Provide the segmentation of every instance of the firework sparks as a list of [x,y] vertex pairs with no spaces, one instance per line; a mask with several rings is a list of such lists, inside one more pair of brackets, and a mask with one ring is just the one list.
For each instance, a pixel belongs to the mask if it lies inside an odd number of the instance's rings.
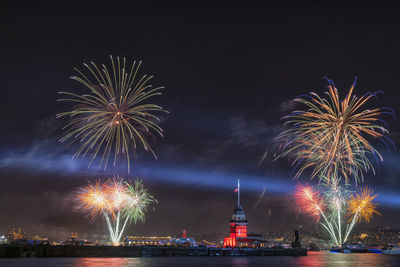
[[122,178],[117,177],[113,177],[113,178],[108,180],[104,185],[105,190],[107,193],[111,207],[114,211],[118,211],[122,209],[125,204],[126,201],[128,196],[127,193],[127,188],[126,184]]
[[296,194],[296,198],[300,206],[305,212],[309,214],[316,219],[317,223],[319,221],[321,214],[323,211],[324,204],[323,201],[324,201],[319,192],[312,189],[312,187],[308,186],[298,185],[297,188]]
[[[284,118],[288,120],[287,124],[293,127],[281,134],[278,138],[287,142],[278,158],[288,155],[294,156],[294,163],[299,166],[295,178],[299,177],[307,168],[312,170],[311,177],[319,177],[324,198],[320,198],[318,192],[314,191],[309,187],[301,187],[296,194],[303,209],[319,221],[321,215],[324,220],[321,224],[328,232],[335,244],[341,246],[347,239],[355,224],[363,219],[369,223],[374,214],[379,214],[376,210],[376,205],[371,202],[377,196],[372,194],[372,190],[366,188],[359,194],[352,196],[346,188],[349,184],[350,177],[353,177],[356,182],[363,181],[363,173],[370,169],[374,170],[370,160],[370,155],[383,161],[382,155],[371,145],[368,139],[373,138],[382,140],[386,144],[384,139],[388,133],[385,122],[378,118],[384,113],[394,114],[390,109],[380,108],[369,109],[365,108],[366,103],[376,95],[369,93],[359,98],[353,94],[355,81],[344,100],[340,100],[338,91],[332,81],[328,80],[329,84],[325,99],[314,93],[309,96],[293,100],[307,107],[303,110],[295,111]],[[342,228],[342,216],[347,210],[351,213],[351,223],[347,224],[346,229]],[[322,209],[325,202],[330,212],[327,217]],[[340,184],[344,177],[344,187]]]
[[344,177],[347,183],[351,174],[356,181],[362,179],[362,172],[374,168],[367,156],[372,155],[382,160],[380,153],[370,144],[366,137],[378,138],[382,140],[389,131],[379,123],[386,124],[378,118],[383,113],[388,113],[384,108],[364,109],[365,105],[375,94],[367,94],[359,98],[353,94],[355,81],[344,100],[340,100],[338,90],[329,79],[329,84],[327,93],[328,98],[323,98],[315,93],[311,93],[310,99],[298,98],[293,101],[303,104],[308,109],[296,111],[284,118],[288,120],[287,124],[294,127],[282,133],[278,138],[288,140],[283,153],[279,156],[294,154],[295,160],[300,166],[295,177],[299,177],[306,168],[312,168],[312,177],[318,176],[329,183],[331,178]]
[[320,192],[316,190],[309,186],[298,185],[297,190],[295,195],[298,202],[300,206],[304,211],[312,216],[318,223],[322,215],[324,222],[321,222],[321,224],[328,232],[335,243],[338,244],[340,243],[336,235],[334,226],[327,218],[324,213],[324,203],[325,199],[320,196]]
[[123,209],[123,213],[126,218],[128,218],[135,223],[139,221],[144,221],[145,217],[145,213],[148,207],[152,203],[157,203],[157,200],[147,192],[147,189],[145,189],[141,181],[137,180],[133,184],[129,183],[126,184],[127,188],[127,197],[125,205]]
[[349,201],[349,214],[355,216],[357,221],[357,222],[361,222],[363,218],[366,222],[370,222],[373,217],[374,214],[382,215],[376,210],[376,208],[378,204],[371,202],[378,196],[377,194],[373,194],[373,190],[367,187],[363,187],[365,188],[362,188],[360,193],[357,193],[352,196]]
[[84,156],[89,153],[93,153],[89,166],[93,163],[95,158],[101,154],[99,168],[107,166],[110,156],[113,152],[113,165],[115,166],[118,158],[122,155],[127,159],[129,173],[131,155],[139,145],[156,156],[147,140],[147,136],[153,132],[163,136],[161,127],[155,123],[160,120],[153,112],[167,112],[162,107],[145,102],[150,98],[161,94],[162,87],[153,88],[149,83],[152,77],[146,75],[139,77],[138,71],[141,63],[134,62],[131,67],[127,66],[125,57],[122,61],[117,57],[116,63],[111,55],[111,71],[104,65],[100,68],[92,62],[84,65],[91,76],[87,76],[75,68],[79,76],[70,77],[82,84],[90,91],[83,94],[78,94],[67,92],[59,92],[67,97],[58,100],[75,103],[72,110],[58,114],[57,117],[70,116],[72,120],[63,128],[67,131],[64,137],[60,139],[61,143],[68,140],[80,141],[81,145],[73,157]]
[[330,185],[324,192],[324,197],[326,200],[331,211],[334,212],[339,210],[339,211],[343,212],[346,208],[350,193],[348,189],[348,185],[343,185],[345,186],[340,185],[340,179],[335,179]]
[[[339,186],[329,186],[327,191],[323,193],[325,197],[320,197],[321,193],[309,186],[299,185],[295,194],[297,201],[302,209],[308,214],[315,218],[318,223],[321,217],[323,218],[323,222],[319,222],[328,232],[335,244],[339,246],[346,242],[356,223],[360,223],[363,218],[366,222],[370,222],[374,214],[381,215],[376,209],[377,204],[372,202],[378,195],[373,194],[373,190],[366,187],[361,190],[361,192],[349,197],[350,194],[348,190]],[[347,211],[350,218],[350,222],[344,230],[342,227],[341,214]],[[327,217],[325,214],[324,207],[329,207],[331,214]]]
[[93,222],[97,215],[101,214],[105,212],[111,212],[112,206],[110,202],[107,194],[102,185],[97,181],[94,185],[90,184],[82,189],[78,197],[80,201],[83,208],[89,210],[91,219]]
[[[157,200],[147,192],[141,181],[137,180],[133,183],[130,181],[126,181],[122,178],[118,177],[107,180],[103,185],[98,181],[93,185],[90,184],[82,189],[78,196],[78,198],[83,208],[89,211],[92,222],[94,221],[95,217],[102,214],[106,220],[107,225],[110,235],[110,239],[114,244],[118,244],[121,238],[127,224],[134,222],[135,224],[139,221],[144,221],[146,211],[150,204],[157,203]],[[120,221],[124,219],[124,223],[120,229]]]

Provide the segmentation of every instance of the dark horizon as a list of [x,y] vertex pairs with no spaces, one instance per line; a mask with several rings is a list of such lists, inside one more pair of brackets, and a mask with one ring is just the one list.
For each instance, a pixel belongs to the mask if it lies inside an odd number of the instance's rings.
[[[289,159],[273,160],[279,144],[275,139],[282,129],[281,118],[294,108],[290,101],[300,95],[314,91],[322,94],[328,85],[324,77],[332,78],[343,97],[357,76],[358,81],[355,93],[359,95],[380,90],[384,92],[371,102],[375,106],[392,107],[396,115],[400,114],[397,75],[400,56],[400,23],[397,6],[380,3],[374,5],[354,3],[345,5],[324,3],[312,4],[222,3],[214,4],[198,3],[190,5],[182,2],[166,3],[126,3],[115,1],[90,3],[5,3],[1,11],[2,41],[0,85],[3,91],[1,110],[3,127],[0,135],[0,235],[15,227],[34,234],[45,235],[55,240],[62,240],[74,232],[91,239],[102,238],[106,235],[102,219],[91,224],[74,200],[75,191],[88,182],[118,174],[131,178],[140,177],[149,191],[160,203],[146,215],[146,222],[132,226],[125,234],[151,234],[162,235],[178,233],[185,229],[190,233],[227,233],[236,198],[234,191],[237,179],[241,178],[243,207],[249,222],[249,232],[291,231],[301,224],[306,230],[319,229],[310,217],[300,212],[293,199],[292,193],[297,182]],[[166,136],[152,143],[159,160],[154,160],[149,153],[139,152],[131,173],[127,174],[124,167],[103,171],[87,167],[88,158],[72,159],[73,150],[58,142],[65,120],[56,118],[56,114],[66,110],[68,104],[57,102],[59,90],[81,92],[84,88],[69,78],[85,62],[108,63],[110,55],[143,61],[142,74],[154,74],[153,85],[164,85],[163,95],[154,99],[155,103],[164,106],[171,114],[163,115],[161,124]],[[379,211],[384,215],[375,217],[370,226],[388,226],[399,229],[400,189],[400,153],[396,150],[377,143],[377,147],[383,152],[384,162],[375,164],[376,174],[367,172],[364,182],[378,193]],[[398,148],[400,143],[400,125],[397,119],[386,116],[391,139]],[[303,183],[312,183],[305,174],[298,180]]]

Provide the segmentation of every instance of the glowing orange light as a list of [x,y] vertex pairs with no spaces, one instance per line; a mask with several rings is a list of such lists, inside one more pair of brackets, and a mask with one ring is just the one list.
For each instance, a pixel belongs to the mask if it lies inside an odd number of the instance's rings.
[[373,190],[367,187],[365,187],[361,189],[360,193],[356,193],[350,198],[349,203],[348,209],[350,215],[357,215],[357,222],[361,222],[362,218],[363,219],[367,222],[368,222],[372,219],[374,214],[382,215],[375,209],[378,204],[371,202],[378,196],[377,194],[373,194]]
[[91,219],[94,220],[95,216],[104,212],[111,211],[111,205],[108,199],[107,192],[105,192],[104,188],[100,185],[98,180],[94,185],[90,184],[82,189],[82,192],[78,196],[81,202],[82,206],[90,211]]

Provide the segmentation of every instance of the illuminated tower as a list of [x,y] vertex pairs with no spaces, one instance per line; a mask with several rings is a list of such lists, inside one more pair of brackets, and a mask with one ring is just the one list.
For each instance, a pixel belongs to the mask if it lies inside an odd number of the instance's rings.
[[236,238],[243,238],[247,237],[247,222],[245,214],[240,204],[240,182],[238,179],[238,185],[237,189],[238,197],[237,207],[236,207],[232,216],[232,220],[230,222],[230,236],[225,238],[224,239],[224,247],[236,247],[237,241],[236,243]]

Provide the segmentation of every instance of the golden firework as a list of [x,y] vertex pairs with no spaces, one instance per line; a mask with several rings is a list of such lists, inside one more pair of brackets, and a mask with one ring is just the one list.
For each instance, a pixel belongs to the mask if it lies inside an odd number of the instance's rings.
[[105,212],[112,212],[112,205],[106,192],[103,185],[99,185],[101,184],[97,180],[95,184],[90,184],[87,186],[82,188],[80,193],[78,194],[78,198],[80,201],[82,207],[90,211],[90,215],[92,222],[96,216]]
[[88,153],[93,153],[89,167],[97,156],[101,154],[99,169],[103,164],[105,169],[112,153],[114,167],[118,159],[122,154],[127,159],[129,173],[131,154],[140,146],[149,151],[156,157],[148,141],[148,137],[153,131],[163,137],[163,131],[157,123],[160,119],[153,112],[168,112],[158,105],[147,103],[153,96],[160,95],[162,87],[153,88],[149,82],[153,77],[148,75],[139,76],[138,72],[141,63],[134,62],[131,67],[127,66],[126,59],[117,57],[116,63],[111,55],[111,71],[103,64],[100,69],[95,63],[84,64],[89,74],[88,76],[79,70],[75,69],[79,75],[71,77],[86,87],[89,91],[82,94],[77,94],[69,92],[59,92],[67,97],[58,101],[68,101],[74,103],[72,110],[58,114],[57,117],[70,116],[71,120],[63,129],[67,130],[65,136],[60,139],[61,143],[68,140],[79,141],[80,145],[73,157],[84,156]]
[[110,239],[114,244],[118,244],[121,238],[127,224],[135,223],[145,220],[145,214],[149,206],[153,203],[158,203],[156,199],[151,195],[148,192],[141,181],[137,180],[133,182],[117,176],[107,180],[104,184],[100,184],[98,180],[95,184],[93,184],[83,187],[78,195],[79,202],[84,209],[88,211],[92,221],[92,223],[97,215],[104,215],[110,235]]
[[368,223],[372,219],[374,214],[382,215],[376,210],[378,204],[371,202],[379,195],[373,194],[373,190],[367,187],[361,189],[360,193],[357,193],[352,196],[351,197],[348,203],[348,210],[350,216],[355,216],[358,224],[363,218]]
[[331,178],[344,177],[347,183],[352,175],[357,180],[362,179],[362,172],[373,168],[368,156],[373,156],[383,160],[380,154],[370,143],[366,137],[383,138],[389,131],[382,125],[383,121],[378,118],[386,110],[379,108],[369,109],[364,106],[374,95],[370,93],[360,97],[353,95],[355,82],[351,87],[346,97],[340,101],[338,90],[330,79],[326,98],[322,98],[314,92],[308,97],[294,99],[294,101],[303,104],[306,109],[296,111],[283,118],[288,119],[287,124],[293,126],[288,130],[283,132],[278,138],[287,140],[284,152],[278,157],[290,154],[294,156],[294,161],[299,167],[296,178],[307,168],[312,168],[312,177],[318,176],[329,184]]

